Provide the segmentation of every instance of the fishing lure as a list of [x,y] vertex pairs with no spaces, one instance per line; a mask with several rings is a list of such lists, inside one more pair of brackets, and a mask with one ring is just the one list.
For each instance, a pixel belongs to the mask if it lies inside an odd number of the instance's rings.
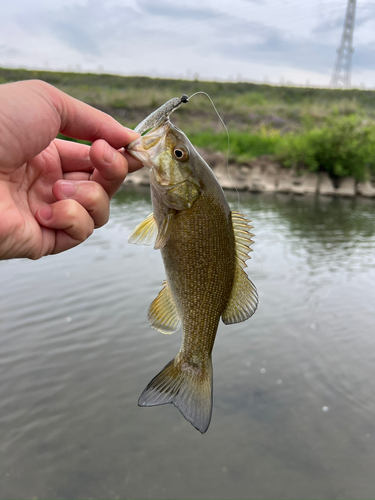
[[179,98],[176,97],[169,100],[164,104],[152,113],[145,119],[140,123],[137,126],[134,131],[142,135],[152,128],[156,127],[164,121],[169,118],[170,115],[184,103],[187,103],[189,100],[188,95],[184,94]]

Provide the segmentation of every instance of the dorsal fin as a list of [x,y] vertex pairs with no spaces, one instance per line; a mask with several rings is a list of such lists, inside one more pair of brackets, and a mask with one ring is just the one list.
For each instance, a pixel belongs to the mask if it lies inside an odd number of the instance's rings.
[[170,334],[176,332],[180,326],[181,321],[178,313],[170,290],[166,281],[163,281],[163,287],[157,296],[151,304],[148,311],[148,319],[151,327],[165,334]]
[[253,315],[258,305],[258,296],[255,285],[251,281],[244,270],[246,266],[246,261],[250,258],[248,254],[251,250],[250,245],[254,242],[250,239],[253,235],[249,230],[253,227],[249,225],[250,221],[245,218],[244,215],[236,211],[232,211],[231,214],[236,246],[236,259],[235,272],[231,294],[225,310],[222,315],[222,321],[226,324],[238,323],[247,319]]

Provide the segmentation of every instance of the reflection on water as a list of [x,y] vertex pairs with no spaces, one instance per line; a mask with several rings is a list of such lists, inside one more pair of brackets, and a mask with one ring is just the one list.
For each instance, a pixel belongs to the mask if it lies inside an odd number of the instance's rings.
[[254,317],[242,325],[220,326],[214,350],[214,411],[210,430],[202,437],[173,406],[138,408],[137,397],[152,377],[178,352],[182,332],[166,337],[147,327],[147,307],[159,290],[164,274],[159,251],[127,244],[127,234],[151,211],[148,190],[144,192],[123,192],[113,201],[111,222],[81,246],[66,253],[34,262],[25,260],[0,262],[0,457],[0,498],[9,498],[295,498],[372,498],[375,490],[375,325],[373,307],[375,300],[375,234],[374,201],[242,194],[242,209],[252,218],[256,240],[248,270],[260,293],[260,306]]

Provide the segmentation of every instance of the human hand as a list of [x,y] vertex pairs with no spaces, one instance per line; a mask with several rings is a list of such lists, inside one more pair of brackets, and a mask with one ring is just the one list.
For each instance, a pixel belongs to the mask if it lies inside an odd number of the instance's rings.
[[[128,172],[140,168],[141,164],[125,152],[116,151],[140,136],[136,133],[125,128],[108,115],[73,98],[44,82],[36,80],[0,85],[0,259],[23,257],[37,259],[45,255],[58,253],[70,249],[87,239],[96,227],[100,227],[107,222],[109,215],[109,201],[120,186]],[[58,132],[68,136],[93,142],[92,146],[56,139]]]

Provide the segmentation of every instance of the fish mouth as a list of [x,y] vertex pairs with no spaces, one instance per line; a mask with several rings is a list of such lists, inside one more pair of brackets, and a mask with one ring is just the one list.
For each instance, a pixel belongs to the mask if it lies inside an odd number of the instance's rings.
[[165,145],[165,138],[167,133],[171,126],[171,122],[168,119],[150,130],[144,135],[127,145],[126,149],[132,156],[138,160],[145,166],[151,169],[153,166],[153,159],[161,153]]

